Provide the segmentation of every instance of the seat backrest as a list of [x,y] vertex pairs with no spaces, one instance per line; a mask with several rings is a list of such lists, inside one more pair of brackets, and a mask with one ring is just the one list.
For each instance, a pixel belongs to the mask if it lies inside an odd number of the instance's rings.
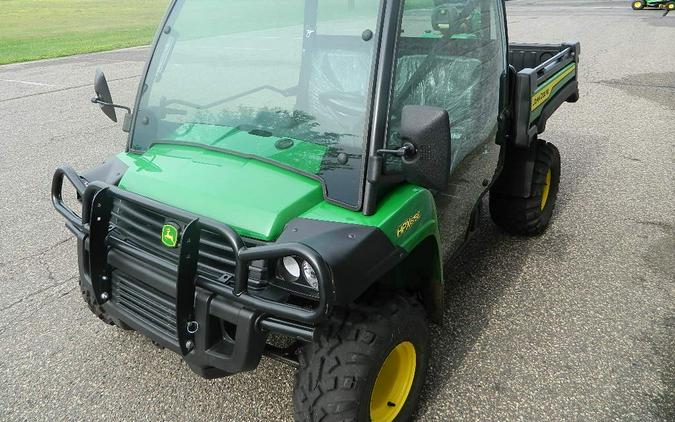
[[[411,104],[437,106],[447,110],[450,118],[450,123],[453,128],[471,126],[472,120],[478,117],[472,111],[474,104],[474,97],[477,90],[478,80],[475,75],[479,71],[480,61],[472,58],[445,56],[436,56],[428,67],[420,81],[412,86],[407,97],[398,100],[401,105]],[[396,84],[393,91],[396,99],[403,87],[425,60],[426,55],[411,55],[398,58]]]

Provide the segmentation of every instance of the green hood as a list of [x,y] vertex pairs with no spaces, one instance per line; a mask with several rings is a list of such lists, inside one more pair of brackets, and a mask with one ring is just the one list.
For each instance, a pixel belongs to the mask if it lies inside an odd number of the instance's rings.
[[242,236],[265,240],[273,240],[278,237],[286,223],[323,201],[322,185],[319,181],[261,161],[193,146],[169,144],[156,144],[143,154],[123,153],[117,157],[130,166],[119,183],[120,188],[230,225]]

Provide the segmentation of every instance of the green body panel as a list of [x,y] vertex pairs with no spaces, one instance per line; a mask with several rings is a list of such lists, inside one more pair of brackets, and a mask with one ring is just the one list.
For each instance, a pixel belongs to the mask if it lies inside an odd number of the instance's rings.
[[252,155],[272,160],[308,173],[317,174],[320,170],[323,157],[327,151],[327,147],[296,139],[283,138],[292,141],[292,145],[282,150],[275,145],[281,138],[273,136],[264,136],[254,135],[236,128],[217,125],[193,123],[185,123],[172,134],[167,139],[202,144],[221,149],[235,151],[241,154]]
[[430,235],[438,238],[437,216],[433,197],[427,189],[407,184],[400,186],[380,201],[377,212],[370,216],[324,201],[321,183],[317,180],[258,160],[189,145],[156,144],[143,154],[123,153],[117,157],[130,167],[120,181],[119,188],[228,224],[243,236],[269,241],[277,239],[288,221],[297,217],[378,227],[386,234],[393,244],[410,252],[421,241]]
[[166,144],[154,144],[145,154],[123,153],[117,157],[130,167],[118,184],[122,189],[142,195],[163,203],[220,221],[233,227],[240,235],[263,240],[274,240],[281,232],[288,221],[323,201],[322,187],[319,181],[260,161],[193,146]]

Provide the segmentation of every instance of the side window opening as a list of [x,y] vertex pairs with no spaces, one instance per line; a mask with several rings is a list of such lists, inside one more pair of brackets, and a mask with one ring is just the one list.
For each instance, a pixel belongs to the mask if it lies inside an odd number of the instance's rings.
[[[397,148],[401,142],[398,131],[402,108],[406,105],[425,105],[441,107],[447,110],[450,118],[452,145],[452,173],[466,156],[496,132],[499,101],[499,77],[505,70],[505,42],[497,0],[405,0],[396,55],[390,105],[387,145],[391,148]],[[400,169],[400,161],[391,158],[386,167],[386,172],[394,172]]]

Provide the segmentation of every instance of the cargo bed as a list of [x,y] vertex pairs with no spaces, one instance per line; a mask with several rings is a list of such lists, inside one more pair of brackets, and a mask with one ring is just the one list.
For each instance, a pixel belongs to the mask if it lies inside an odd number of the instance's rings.
[[518,147],[528,147],[533,139],[545,130],[547,119],[565,102],[576,102],[579,96],[577,76],[580,46],[578,42],[557,45],[539,44],[510,44],[508,57],[511,70],[515,75],[514,97],[512,114],[513,124],[513,144]]

